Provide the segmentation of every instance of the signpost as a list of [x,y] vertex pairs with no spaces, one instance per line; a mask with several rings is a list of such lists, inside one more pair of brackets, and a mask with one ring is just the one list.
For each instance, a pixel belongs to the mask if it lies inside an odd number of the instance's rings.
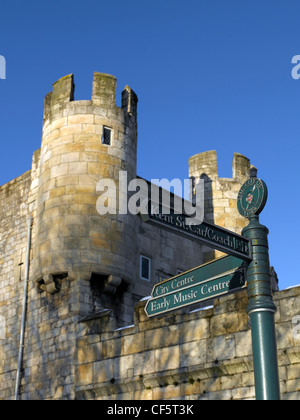
[[276,340],[274,314],[275,316],[276,308],[273,302],[271,282],[268,243],[268,229],[259,223],[259,215],[263,209],[266,203],[268,194],[266,185],[262,180],[255,178],[250,178],[242,187],[238,196],[238,210],[242,216],[249,218],[250,222],[248,226],[242,230],[243,235],[251,241],[253,260],[249,265],[247,271],[248,292],[249,304],[247,311],[251,321],[253,356],[256,394],[256,400],[280,400],[280,394]]
[[187,223],[187,215],[163,214],[158,211],[149,213],[145,220],[166,227],[174,232],[178,232],[188,235],[204,244],[224,252],[229,255],[174,277],[154,286],[151,297],[144,308],[149,318],[220,296],[242,288],[247,280],[249,303],[247,311],[250,317],[251,321],[253,356],[256,396],[256,400],[280,400],[280,394],[275,327],[274,315],[276,311],[272,295],[268,246],[268,229],[259,223],[259,215],[266,204],[268,192],[266,185],[263,181],[257,178],[250,178],[242,187],[239,193],[237,206],[241,215],[249,219],[250,223],[243,231],[241,236],[215,225],[204,222],[200,224]]

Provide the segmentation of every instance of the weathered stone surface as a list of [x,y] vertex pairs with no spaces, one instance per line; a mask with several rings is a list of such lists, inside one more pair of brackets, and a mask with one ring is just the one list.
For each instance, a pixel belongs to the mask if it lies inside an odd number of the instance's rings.
[[[136,331],[132,328],[125,329],[115,342],[128,344],[118,346],[117,358],[111,353],[105,355],[103,362],[105,366],[114,365],[115,380],[113,387],[107,377],[108,383],[92,385],[97,393],[113,399],[118,392],[118,398],[125,398],[129,390],[134,392],[135,398],[168,399],[189,398],[203,400],[231,399],[236,400],[254,400],[255,396],[251,338],[251,332],[248,326],[234,322],[234,318],[243,320],[247,305],[247,293],[245,291],[215,300],[215,308],[187,314],[183,316],[177,316],[175,325],[172,314],[149,320],[138,315],[146,303],[141,301],[136,310]],[[290,341],[286,341],[286,347],[278,350],[282,398],[291,400],[299,398],[300,384],[300,338],[297,346]],[[289,309],[289,302],[285,297],[287,290],[275,294],[275,301],[281,304],[281,316],[276,317],[277,336],[281,335],[281,326],[284,325],[285,334],[292,333],[293,325],[291,317],[288,330],[287,325]],[[289,298],[300,303],[299,292],[300,287],[288,292]],[[81,385],[80,390],[81,398],[86,393]],[[125,356],[129,348],[132,353],[130,356]],[[228,326],[224,325],[226,315],[228,319]],[[171,326],[165,326],[170,320]],[[88,339],[89,333],[87,328],[86,333]],[[127,384],[124,389],[124,378]],[[123,386],[123,394],[119,392]],[[147,323],[147,329],[142,327]],[[141,335],[140,330],[146,331]],[[136,337],[136,346],[133,345]]]

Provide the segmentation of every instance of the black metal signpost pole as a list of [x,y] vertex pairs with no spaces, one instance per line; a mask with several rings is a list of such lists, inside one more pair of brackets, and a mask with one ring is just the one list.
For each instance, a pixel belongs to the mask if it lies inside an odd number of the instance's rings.
[[252,255],[253,259],[248,267],[247,274],[249,305],[247,311],[250,317],[251,323],[253,356],[256,396],[256,400],[280,400],[280,394],[276,339],[274,314],[275,316],[276,308],[273,302],[270,272],[269,252],[268,241],[268,229],[259,223],[259,219],[258,214],[262,211],[267,199],[267,189],[265,184],[260,180],[256,178],[252,178],[246,182],[239,193],[238,204],[238,208],[241,214],[250,219],[250,223],[243,231],[243,236],[250,240],[252,245]]

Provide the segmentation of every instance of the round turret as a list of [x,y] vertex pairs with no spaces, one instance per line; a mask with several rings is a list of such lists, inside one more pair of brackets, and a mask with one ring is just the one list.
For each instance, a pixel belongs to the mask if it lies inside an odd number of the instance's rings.
[[117,195],[119,187],[119,171],[127,171],[128,182],[136,176],[137,120],[137,96],[127,85],[122,94],[122,107],[115,105],[116,85],[116,77],[106,74],[94,73],[92,100],[74,101],[74,86],[73,75],[69,75],[57,81],[53,86],[53,91],[46,96],[45,105],[39,181],[36,226],[36,244],[34,255],[33,278],[50,293],[56,292],[57,285],[56,278],[67,276],[71,279],[80,278],[90,280],[93,274],[102,278],[108,289],[113,289],[121,284],[121,272],[127,271],[126,282],[130,283],[135,271],[133,234],[134,224],[131,215],[109,214],[102,216],[97,212],[96,204],[98,199],[97,184],[101,179],[109,179],[115,182]]

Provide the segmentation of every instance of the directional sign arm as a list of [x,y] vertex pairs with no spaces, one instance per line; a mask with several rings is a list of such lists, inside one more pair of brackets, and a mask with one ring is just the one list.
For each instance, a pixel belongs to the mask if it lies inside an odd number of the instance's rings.
[[159,226],[160,225],[169,230],[175,233],[183,234],[195,240],[199,241],[205,245],[221,251],[233,256],[235,256],[249,262],[252,261],[250,241],[242,236],[221,227],[205,222],[198,225],[191,223],[187,224],[186,222],[187,216],[183,215],[156,213],[153,214],[149,213],[147,217],[143,216],[143,221],[149,223],[153,223]]
[[152,298],[146,303],[145,311],[148,317],[152,317],[180,309],[189,305],[198,303],[227,294],[235,290],[239,290],[245,286],[245,279],[244,270],[238,270],[215,277],[202,282],[195,285],[191,285],[185,288]]
[[171,292],[176,290],[177,291],[191,285],[195,285],[209,279],[216,278],[221,275],[224,275],[224,273],[234,273],[237,269],[242,268],[246,265],[243,260],[239,258],[231,256],[225,256],[212,261],[190,270],[186,272],[180,274],[155,285],[152,292],[152,297],[154,297]]

